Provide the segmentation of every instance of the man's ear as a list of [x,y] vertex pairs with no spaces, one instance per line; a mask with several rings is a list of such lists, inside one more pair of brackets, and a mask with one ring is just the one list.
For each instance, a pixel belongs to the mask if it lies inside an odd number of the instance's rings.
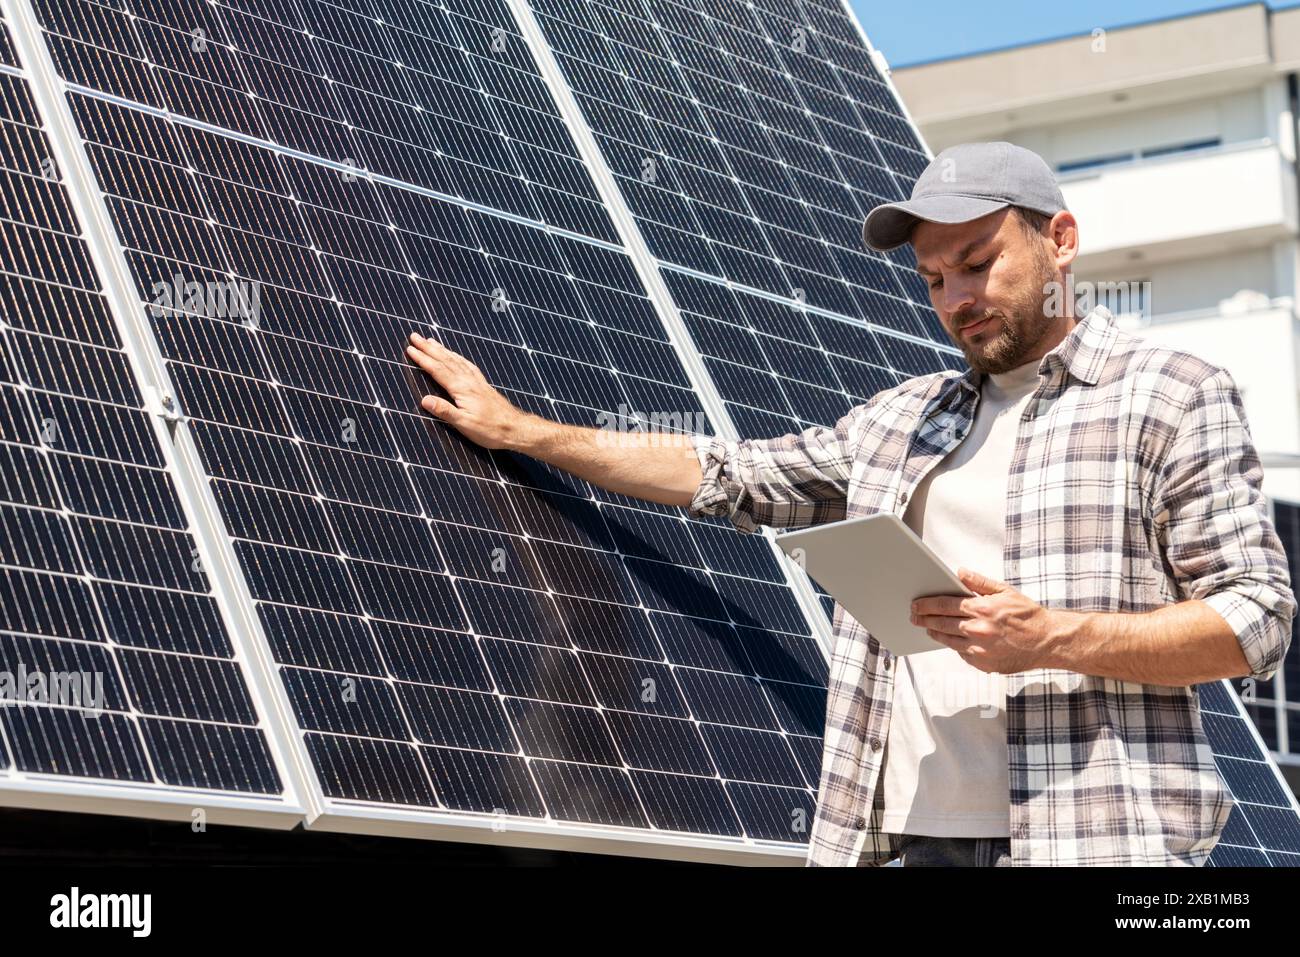
[[1053,247],[1052,253],[1057,269],[1067,269],[1077,257],[1079,250],[1078,222],[1069,210],[1061,210],[1056,213],[1048,224],[1048,235]]

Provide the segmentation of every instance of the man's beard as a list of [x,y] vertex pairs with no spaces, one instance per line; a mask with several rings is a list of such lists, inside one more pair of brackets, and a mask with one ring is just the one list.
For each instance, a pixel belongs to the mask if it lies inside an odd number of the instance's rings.
[[[1036,279],[1024,285],[1024,294],[1005,311],[989,309],[982,312],[963,312],[954,314],[952,321],[958,345],[972,369],[983,374],[999,374],[1024,364],[1030,354],[1051,331],[1052,323],[1046,314],[1045,305],[1049,295],[1043,287],[1059,278],[1049,258],[1042,254],[1035,256],[1034,268]],[[961,327],[985,318],[993,319],[993,328],[982,332],[978,341],[970,339],[960,332]]]

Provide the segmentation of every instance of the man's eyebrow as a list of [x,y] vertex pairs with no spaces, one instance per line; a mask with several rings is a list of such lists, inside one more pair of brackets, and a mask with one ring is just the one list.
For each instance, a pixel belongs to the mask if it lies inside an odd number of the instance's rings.
[[[992,240],[994,236],[980,237],[970,242],[960,249],[955,259],[957,263],[963,262],[978,248]],[[931,276],[938,275],[937,272],[926,267],[918,262],[917,271],[922,274]]]

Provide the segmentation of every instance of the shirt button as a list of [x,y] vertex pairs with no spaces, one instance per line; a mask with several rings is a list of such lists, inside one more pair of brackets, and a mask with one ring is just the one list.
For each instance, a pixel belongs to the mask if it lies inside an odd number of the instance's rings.
[[898,501],[900,505],[901,504],[906,504],[909,497],[908,493],[905,491],[900,494]]
[[869,745],[872,751],[879,751],[882,746],[880,739],[872,737],[869,742]]
[[867,822],[865,817],[858,816],[854,821],[853,827],[857,830],[865,830],[867,826]]

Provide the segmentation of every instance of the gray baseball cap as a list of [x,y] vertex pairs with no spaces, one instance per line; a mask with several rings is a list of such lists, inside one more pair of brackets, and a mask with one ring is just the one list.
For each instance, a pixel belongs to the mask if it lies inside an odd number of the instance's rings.
[[1008,206],[1022,206],[1051,216],[1067,207],[1053,171],[1037,153],[1007,142],[960,143],[937,154],[916,181],[909,200],[877,206],[867,215],[863,229],[864,244],[883,252],[908,242],[918,220],[949,224],[962,223],[985,216]]

